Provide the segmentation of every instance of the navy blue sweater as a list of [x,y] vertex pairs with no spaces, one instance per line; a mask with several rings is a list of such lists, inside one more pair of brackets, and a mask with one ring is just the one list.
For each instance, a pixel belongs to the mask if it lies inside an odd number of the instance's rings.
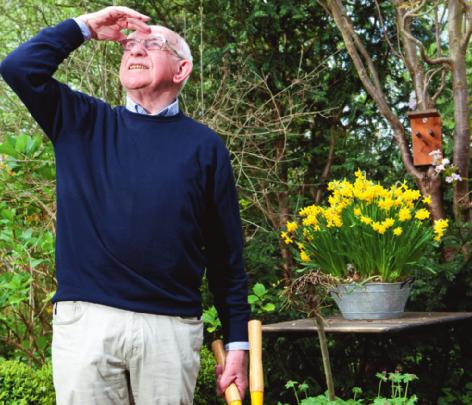
[[82,34],[74,20],[67,20],[54,27],[45,29],[10,54],[1,64],[0,71],[4,79],[17,94],[53,143],[56,159],[57,222],[56,257],[57,292],[52,301],[83,300],[139,312],[185,316],[201,316],[200,285],[205,270],[223,326],[224,341],[246,341],[249,312],[247,301],[247,282],[242,254],[243,242],[236,189],[228,151],[224,143],[212,130],[181,113],[174,117],[158,117],[135,114],[122,107],[113,108],[103,101],[73,90],[52,78],[59,64],[84,41]]

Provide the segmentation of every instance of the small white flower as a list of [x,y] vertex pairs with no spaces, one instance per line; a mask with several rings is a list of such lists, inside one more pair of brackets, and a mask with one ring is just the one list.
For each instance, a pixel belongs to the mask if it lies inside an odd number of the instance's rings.
[[460,175],[456,173],[453,173],[452,176],[453,180],[456,181],[462,181],[462,179]]
[[442,156],[442,152],[438,149],[434,150],[429,153],[429,156],[433,156],[435,155]]
[[444,165],[440,164],[442,165],[437,165],[435,168],[436,173],[440,173],[445,170],[445,169]]
[[446,182],[448,183],[452,183],[454,180],[452,176],[447,176],[445,179]]
[[449,164],[450,164],[450,160],[448,158],[444,158],[441,163],[444,167],[445,166]]
[[409,102],[409,106],[410,110],[415,110],[416,108],[416,95],[415,91],[413,91],[410,93]]
[[441,162],[442,158],[442,152],[438,149],[436,149],[429,153],[429,156],[432,156],[432,165],[437,165]]

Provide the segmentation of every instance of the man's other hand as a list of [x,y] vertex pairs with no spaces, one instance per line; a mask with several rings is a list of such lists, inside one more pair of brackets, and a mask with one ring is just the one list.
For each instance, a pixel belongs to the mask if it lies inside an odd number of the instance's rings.
[[246,350],[229,350],[226,354],[224,371],[220,365],[216,365],[216,377],[217,375],[216,387],[218,395],[223,395],[226,389],[231,383],[235,383],[240,393],[241,399],[244,399],[245,394],[248,384],[247,372],[248,362],[248,355]]
[[92,38],[99,40],[107,40],[120,41],[127,38],[120,30],[127,29],[145,32],[150,34],[151,30],[145,23],[149,21],[151,18],[127,7],[115,6],[111,6],[94,13],[87,14],[77,17],[87,25],[91,32]]

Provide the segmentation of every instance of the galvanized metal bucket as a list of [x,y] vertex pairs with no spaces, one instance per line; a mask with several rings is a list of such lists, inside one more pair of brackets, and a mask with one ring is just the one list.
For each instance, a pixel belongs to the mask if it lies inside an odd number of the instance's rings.
[[400,317],[403,312],[412,287],[412,281],[405,282],[385,283],[369,283],[361,284],[357,283],[345,284],[340,284],[332,288],[330,293],[340,310],[344,318],[350,320],[365,320],[388,319]]

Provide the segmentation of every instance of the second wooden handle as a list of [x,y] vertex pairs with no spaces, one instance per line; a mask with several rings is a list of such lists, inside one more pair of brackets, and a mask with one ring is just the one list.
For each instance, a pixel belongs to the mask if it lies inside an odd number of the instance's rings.
[[[242,402],[239,391],[236,385],[232,382],[225,391],[225,397],[228,405],[241,405]],[[212,342],[211,346],[217,362],[220,365],[224,368],[225,364],[225,359],[226,355],[223,344],[222,340],[219,339]]]
[[262,360],[262,326],[260,320],[251,320],[248,324],[248,333],[250,349],[249,357],[250,356],[249,388],[251,393],[256,392],[264,392],[264,384]]

